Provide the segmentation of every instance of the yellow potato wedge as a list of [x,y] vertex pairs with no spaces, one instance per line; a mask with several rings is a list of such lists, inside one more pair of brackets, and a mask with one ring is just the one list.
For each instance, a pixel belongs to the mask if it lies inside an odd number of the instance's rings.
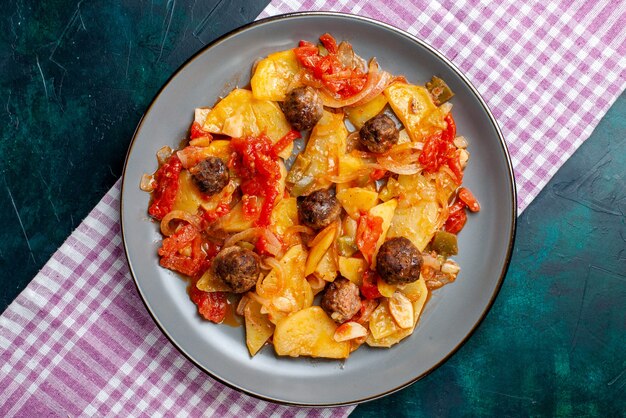
[[[266,100],[256,100],[251,91],[244,89],[236,89],[216,104],[206,117],[203,128],[207,132],[227,135],[232,137],[257,136],[264,132],[274,144],[292,129],[277,103]],[[291,154],[294,145],[290,144],[279,155],[284,158],[288,158]]]
[[281,199],[276,205],[273,210],[270,219],[270,226],[274,232],[280,236],[284,237],[285,242],[289,242],[291,238],[286,236],[288,228],[298,224],[298,217],[297,202],[296,198],[291,197]]
[[223,231],[235,233],[244,231],[253,227],[254,219],[249,219],[245,217],[243,210],[243,206],[242,202],[238,202],[231,210],[231,211],[216,221],[216,228],[223,230]]
[[338,174],[338,164],[339,156],[345,153],[348,132],[343,122],[343,114],[324,111],[322,118],[313,129],[304,151],[298,155],[289,173],[287,180],[291,187],[291,196],[305,195],[319,189],[328,188],[332,183],[327,177]]
[[406,285],[398,292],[402,292],[412,303],[413,309],[413,326],[408,328],[403,329],[398,327],[397,331],[380,338],[375,338],[371,332],[366,339],[367,344],[373,347],[383,347],[387,348],[399,342],[406,337],[412,334],[418,321],[428,297],[428,290],[422,277],[417,281]]
[[389,299],[389,310],[393,318],[398,326],[403,329],[412,328],[414,324],[414,309],[410,300],[403,293],[396,291]]
[[397,208],[393,218],[387,235],[389,238],[398,237],[407,237],[421,252],[427,246],[436,231],[436,224],[439,208],[437,204],[433,202],[424,201],[412,207],[407,207]]
[[200,205],[209,201],[209,198],[203,194],[192,180],[190,173],[186,170],[182,170],[179,177],[179,186],[173,206],[173,210],[181,210],[192,214],[196,213]]
[[337,276],[338,267],[337,262],[337,255],[335,247],[331,243],[331,245],[322,258],[315,269],[314,274],[319,277],[328,282],[334,281]]
[[367,264],[364,259],[360,258],[350,257],[345,257],[339,256],[338,261],[338,265],[340,274],[347,279],[354,283],[360,287],[362,284],[362,280],[363,274],[367,268]]
[[292,49],[288,50],[282,51],[271,54],[266,58],[260,61],[257,65],[251,80],[251,87],[255,98],[263,100],[281,101],[285,100],[285,96],[291,88],[299,87],[293,84],[293,79],[300,71],[300,66]]
[[254,356],[265,344],[274,332],[275,325],[269,321],[266,314],[261,314],[261,304],[251,298],[246,304],[244,310],[244,314],[246,334],[246,343],[251,356]]
[[355,219],[359,217],[361,212],[367,212],[378,203],[378,193],[374,191],[358,187],[351,187],[343,190],[337,193],[337,199],[349,215]]
[[440,130],[445,129],[446,125],[444,120],[446,113],[440,108],[435,105],[428,91],[425,87],[402,83],[394,83],[385,89],[384,94],[388,100],[394,112],[403,124],[412,140],[421,142],[430,135]]
[[316,243],[310,250],[306,263],[304,273],[307,276],[313,273],[322,259],[324,255],[328,250],[334,241],[337,231],[337,224],[333,223],[318,233],[315,239]]
[[380,94],[370,101],[360,106],[346,108],[346,114],[351,123],[359,130],[367,121],[380,113],[384,108],[388,102],[388,101],[384,94]]
[[[256,123],[256,118],[252,106],[253,95],[251,91],[243,89],[235,89],[226,96],[226,97],[219,101],[206,117],[204,124],[203,129],[211,133],[223,134],[230,134],[236,137],[247,135],[257,135],[260,133]],[[228,133],[223,132],[224,124],[234,125],[235,121],[241,130],[239,133],[231,134],[235,128],[234,126],[227,127]]]
[[395,292],[397,288],[397,285],[392,284],[388,284],[385,280],[380,279],[377,283],[377,287],[379,292],[383,296],[388,298],[392,297]]
[[[284,115],[277,103],[265,100],[252,100],[252,107],[256,120],[257,127],[260,132],[264,132],[274,144],[291,131],[291,126]],[[286,159],[291,155],[293,148],[293,142],[279,153],[279,157]]]
[[370,333],[374,339],[382,339],[397,332],[400,328],[396,324],[391,315],[387,299],[384,299],[375,310],[370,317],[369,324]]
[[279,261],[282,267],[282,285],[278,291],[276,284],[279,283],[277,270],[272,270],[263,280],[260,287],[257,285],[256,291],[258,295],[271,301],[268,318],[271,322],[276,323],[291,313],[311,306],[313,302],[313,293],[310,285],[304,275],[304,268],[307,257],[307,253],[302,245],[295,245],[288,250]]
[[273,342],[275,350],[278,355],[286,355],[294,357],[305,356],[331,358],[347,358],[350,352],[350,343],[346,341],[340,342],[335,341],[334,337],[337,327],[336,323],[318,306],[312,306],[295,313],[279,321],[274,332]]
[[230,287],[216,276],[213,269],[209,268],[201,277],[196,283],[196,287],[200,290],[207,292],[232,291]]

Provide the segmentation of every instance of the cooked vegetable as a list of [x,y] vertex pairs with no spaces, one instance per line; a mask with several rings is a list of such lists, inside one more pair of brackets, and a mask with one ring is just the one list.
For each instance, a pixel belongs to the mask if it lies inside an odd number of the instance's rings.
[[336,247],[331,244],[330,248],[325,253],[315,269],[313,274],[328,282],[333,282],[337,276],[338,272],[338,265]]
[[369,212],[370,216],[379,217],[382,219],[382,230],[378,238],[373,254],[371,263],[374,268],[376,264],[376,255],[380,247],[384,243],[394,215],[397,205],[397,200],[393,199],[378,205],[372,208]]
[[414,321],[414,310],[411,302],[402,292],[395,291],[389,300],[389,310],[396,323],[399,327],[404,329],[413,327]]
[[420,86],[401,83],[395,83],[385,89],[385,95],[396,116],[400,119],[412,140],[421,142],[429,136],[445,128],[446,126],[444,121],[445,113],[443,109],[437,107],[433,102],[429,93],[424,87]]
[[340,256],[349,257],[358,251],[358,248],[355,241],[355,237],[348,236],[340,236],[337,240],[338,253]]
[[337,327],[336,323],[318,306],[311,306],[279,321],[276,327],[273,339],[274,347],[278,355],[287,355],[293,357],[297,357],[302,355],[314,357],[337,358],[347,358],[350,351],[350,343],[335,341],[334,337]]
[[346,113],[349,120],[354,125],[356,129],[360,129],[367,121],[373,118],[381,112],[387,104],[388,102],[386,98],[383,94],[380,94],[368,102],[359,106],[350,107],[346,109]]
[[343,115],[324,111],[322,118],[316,125],[311,133],[305,151],[299,154],[292,167],[287,178],[290,189],[291,195],[296,197],[308,194],[316,190],[325,189],[331,186],[332,182],[328,180],[328,176],[337,174],[338,161],[340,156],[345,152],[347,130],[343,122]]
[[359,338],[366,337],[368,332],[367,329],[360,324],[356,322],[347,322],[342,324],[337,328],[333,337],[337,342],[347,341]]
[[254,98],[262,100],[283,101],[286,95],[294,86],[294,80],[300,71],[300,66],[292,49],[271,54],[257,64],[254,74],[251,80],[251,86]]
[[432,250],[446,257],[458,254],[458,247],[457,238],[454,234],[444,231],[437,231],[434,236],[431,245]]
[[426,87],[432,96],[434,103],[438,106],[450,100],[454,95],[452,91],[444,81],[440,78],[436,76],[432,76],[431,81],[426,83]]
[[251,356],[253,356],[263,347],[274,332],[275,325],[269,321],[266,314],[261,313],[262,305],[255,300],[251,300],[246,303],[244,311],[246,334],[246,343]]
[[318,234],[312,243],[312,247],[308,256],[304,272],[305,276],[313,273],[321,260],[332,244],[337,232],[337,224],[331,224]]
[[340,274],[344,277],[352,282],[358,286],[362,286],[362,278],[364,273],[367,268],[367,265],[364,259],[359,258],[339,256],[338,261],[338,266]]
[[337,194],[337,199],[341,204],[350,217],[358,218],[362,212],[366,212],[373,208],[378,203],[378,193],[372,190],[358,187],[354,187],[343,190]]

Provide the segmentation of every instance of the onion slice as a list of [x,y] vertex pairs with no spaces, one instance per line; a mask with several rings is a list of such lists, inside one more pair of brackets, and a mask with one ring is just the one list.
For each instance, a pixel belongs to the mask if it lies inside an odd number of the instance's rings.
[[181,220],[186,222],[190,224],[199,231],[200,231],[201,220],[196,216],[189,213],[185,211],[179,210],[173,210],[164,217],[161,222],[160,227],[162,234],[166,236],[170,236],[174,234],[175,230],[171,225],[171,221],[176,220]]
[[376,58],[372,58],[370,62],[367,76],[367,80],[362,90],[358,93],[345,99],[337,99],[330,94],[324,89],[320,89],[319,93],[325,107],[338,108],[348,106],[358,106],[368,102],[378,95],[389,85],[393,78],[390,73],[384,71],[380,71]]
[[367,62],[362,58],[355,53],[350,43],[344,41],[339,44],[337,53],[337,57],[344,66],[348,68],[360,70],[364,72],[367,67]]
[[251,228],[233,235],[226,240],[224,244],[224,248],[232,246],[236,244],[237,242],[242,241],[250,242],[254,241],[260,237],[264,233],[265,228],[259,227]]

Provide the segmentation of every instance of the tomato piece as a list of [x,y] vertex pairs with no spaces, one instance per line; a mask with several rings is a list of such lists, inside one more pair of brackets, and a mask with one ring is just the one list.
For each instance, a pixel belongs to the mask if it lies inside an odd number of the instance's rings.
[[247,219],[255,219],[258,215],[258,211],[257,196],[247,194],[242,197],[243,211],[244,217]]
[[447,128],[444,132],[444,140],[451,142],[453,141],[456,136],[456,125],[451,113],[447,113],[449,114],[444,118],[444,120],[447,124]]
[[164,239],[161,247],[158,251],[159,256],[161,256],[160,265],[164,267],[181,273],[188,276],[193,277],[199,274],[208,267],[205,262],[206,257],[202,249],[202,240],[198,231],[190,223],[179,227],[173,235]]
[[[238,175],[242,180],[241,189],[243,193],[244,205],[246,205],[246,200],[253,196],[257,198],[263,197],[263,202],[254,226],[265,226],[269,225],[271,213],[275,205],[278,194],[278,183],[280,179],[280,173],[279,158],[273,151],[272,143],[264,133],[257,137],[233,138],[231,143],[234,153],[229,162],[229,167],[236,171]],[[247,215],[251,215],[252,207],[249,203]]]
[[223,321],[227,313],[228,305],[225,292],[206,292],[199,289],[193,284],[192,284],[189,291],[190,298],[197,306],[199,314],[204,318],[215,323],[219,323]]
[[156,219],[160,220],[172,210],[179,186],[179,178],[182,167],[182,163],[175,153],[157,171],[154,176],[157,185],[153,193],[153,198],[148,210],[149,214]]
[[291,130],[275,143],[272,147],[271,151],[274,156],[276,156],[288,146],[296,139],[301,137],[301,133],[296,130]]
[[382,227],[383,219],[378,216],[374,216],[364,213],[360,217],[357,227],[356,238],[356,244],[359,249],[368,263],[371,262],[377,241],[382,233]]
[[232,194],[227,200],[220,203],[215,209],[211,211],[207,211],[201,208],[200,208],[202,220],[208,224],[225,215],[230,212],[231,208],[230,207],[230,202],[232,199]]
[[330,34],[325,34],[319,39],[329,53],[325,56],[321,56],[317,47],[309,42],[301,41],[298,48],[294,48],[294,52],[299,63],[315,78],[321,81],[324,87],[334,94],[344,99],[353,95],[361,91],[364,87],[367,80],[367,74],[363,73],[360,69],[345,67],[341,62],[338,56],[338,47],[334,38]]
[[374,181],[376,181],[382,179],[387,174],[387,170],[383,169],[375,169],[370,175],[370,179]]
[[456,178],[455,177],[455,181],[457,184],[461,184],[463,179],[463,169],[462,169],[460,161],[458,152],[456,152],[454,157],[449,158],[447,162],[447,164],[450,169]]
[[456,234],[461,231],[465,224],[467,220],[467,215],[465,209],[465,203],[459,200],[451,207],[450,206],[448,218],[445,223],[444,228],[446,231],[451,233]]
[[377,273],[371,270],[367,270],[363,276],[363,281],[360,289],[361,293],[365,298],[370,300],[375,299],[382,297],[378,289],[377,283],[379,278]]
[[194,139],[200,137],[208,137],[212,138],[212,135],[208,132],[203,130],[201,125],[197,122],[193,122],[190,128],[190,139]]
[[447,127],[445,130],[435,133],[426,139],[421,153],[418,159],[419,163],[423,166],[425,171],[430,173],[437,172],[443,165],[447,165],[455,176],[455,182],[461,185],[463,177],[463,172],[456,147],[454,146],[453,141],[456,135],[456,125],[450,112],[446,117]]
[[465,188],[460,188],[458,193],[458,197],[467,207],[470,211],[475,212],[480,212],[480,204],[469,189]]

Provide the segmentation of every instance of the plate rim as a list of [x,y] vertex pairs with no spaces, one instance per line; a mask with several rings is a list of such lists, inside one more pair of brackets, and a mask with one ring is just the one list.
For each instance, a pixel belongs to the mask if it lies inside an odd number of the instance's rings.
[[[180,65],[168,78],[150,101],[137,124],[126,154],[121,178],[120,199],[120,228],[124,253],[129,271],[141,300],[152,319],[163,334],[177,350],[195,366],[212,378],[234,390],[264,401],[290,406],[321,408],[355,405],[381,398],[401,390],[426,377],[456,354],[466,343],[481,325],[492,307],[501,289],[511,261],[517,230],[517,218],[518,214],[516,181],[511,157],[504,137],[495,117],[477,89],[459,68],[439,51],[425,41],[391,24],[367,17],[344,12],[326,11],[303,11],[276,15],[254,21],[229,31],[202,47]],[[356,20],[384,28],[407,38],[411,41],[426,49],[442,61],[464,82],[479,102],[496,132],[506,163],[512,208],[510,216],[511,226],[505,260],[496,285],[489,300],[480,316],[469,331],[453,349],[427,370],[414,378],[384,392],[344,402],[316,403],[308,404],[269,397],[237,385],[217,376],[193,358],[172,338],[156,317],[145,298],[132,267],[124,227],[124,187],[129,159],[146,117],[162,93],[178,75],[182,71],[197,58],[216,45],[246,30],[275,21],[309,16],[328,17],[338,17]]]

